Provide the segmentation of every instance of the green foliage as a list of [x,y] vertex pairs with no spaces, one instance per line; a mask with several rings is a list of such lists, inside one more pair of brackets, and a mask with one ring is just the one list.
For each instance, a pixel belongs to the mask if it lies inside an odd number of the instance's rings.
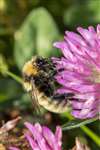
[[0,73],[4,75],[5,76],[6,75],[6,71],[8,71],[8,66],[3,56],[1,54],[0,56]]
[[92,118],[94,119],[81,120],[75,119],[77,120],[72,120],[63,125],[62,128],[64,131],[69,130],[76,128],[77,128],[84,125],[89,124],[97,120],[97,118]]
[[10,100],[16,97],[22,93],[21,86],[15,81],[11,79],[7,78],[3,79],[3,77],[0,81],[0,103],[2,103],[8,100]]
[[65,24],[70,26],[70,27],[75,29],[75,27],[80,26],[85,26],[85,27],[89,25],[95,25],[100,22],[100,1],[98,0],[88,0],[86,1],[82,1],[79,3],[77,2],[72,5],[65,11],[64,16],[64,22]]
[[55,23],[53,19],[49,13],[45,8],[40,8],[33,10],[27,17],[21,27],[15,34],[15,49],[14,53],[16,62],[19,68],[22,68],[23,64],[34,55],[38,55],[47,57],[53,55],[57,54],[56,50],[53,49],[52,45],[55,40],[59,37],[59,32]]

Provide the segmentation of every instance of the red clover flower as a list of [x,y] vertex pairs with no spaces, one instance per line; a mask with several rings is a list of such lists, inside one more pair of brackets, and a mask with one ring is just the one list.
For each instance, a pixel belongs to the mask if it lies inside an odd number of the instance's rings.
[[46,126],[42,126],[38,123],[37,123],[34,125],[33,125],[30,123],[26,122],[25,125],[29,130],[31,132],[32,136],[31,137],[28,133],[25,135],[33,150],[61,150],[61,146],[62,132],[60,127],[58,126],[56,127],[56,131],[54,135],[51,130],[47,127]]
[[65,32],[64,41],[54,43],[54,47],[61,49],[63,56],[60,58],[52,58],[52,59],[56,66],[57,72],[56,76],[55,77],[58,83],[62,86],[61,88],[56,91],[59,93],[73,93],[74,97],[72,101],[72,113],[74,117],[81,119],[91,118],[96,116],[100,111],[100,25],[97,25],[96,31],[92,26],[87,27],[89,28],[87,29],[83,29],[85,28],[79,27],[77,29],[78,33],[76,33],[68,31]]
[[[27,122],[26,121],[25,126],[28,128],[29,132],[25,134],[26,140],[27,140],[29,144],[32,149],[33,150],[62,150],[61,145],[62,147],[62,131],[60,126],[57,126],[56,129],[55,134],[47,127],[46,126],[42,126],[38,123],[37,123],[34,125],[30,124],[32,123]],[[21,150],[15,147],[10,147],[9,150]]]

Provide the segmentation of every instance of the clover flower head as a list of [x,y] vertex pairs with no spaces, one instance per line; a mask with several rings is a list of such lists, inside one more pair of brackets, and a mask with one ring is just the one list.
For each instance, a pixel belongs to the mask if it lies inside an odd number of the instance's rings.
[[26,136],[26,138],[30,144],[31,148],[34,150],[61,150],[61,146],[62,132],[60,127],[58,126],[56,127],[56,131],[54,135],[51,130],[47,127],[46,126],[42,126],[38,123],[37,123],[34,125],[30,124],[32,123],[26,122],[25,125],[29,130],[31,134],[31,136],[28,132],[25,136]]
[[78,33],[75,33],[70,31],[66,31],[65,34],[64,39],[63,41],[54,43],[54,47],[61,49],[63,56],[60,58],[52,58],[57,70],[57,73],[55,77],[56,81],[61,85],[61,88],[56,91],[59,93],[73,93],[74,95],[72,102],[71,100],[72,106],[72,113],[74,117],[81,119],[91,118],[96,116],[100,111],[100,25],[97,25],[96,30],[93,26],[89,26],[88,29],[83,29],[85,28],[79,27],[77,29]]
[[[37,123],[34,125],[28,122],[26,122],[24,123],[26,127],[27,127],[29,132],[28,131],[25,135],[25,137],[29,144],[32,150],[62,150],[61,145],[62,147],[62,131],[60,126],[57,126],[56,129],[55,134],[47,127],[46,126],[42,126],[38,123]],[[15,147],[10,147],[9,150],[20,150],[19,148]]]

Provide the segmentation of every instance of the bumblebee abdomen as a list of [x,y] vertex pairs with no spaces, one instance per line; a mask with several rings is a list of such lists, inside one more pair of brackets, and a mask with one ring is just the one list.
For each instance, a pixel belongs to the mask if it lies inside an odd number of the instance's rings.
[[64,100],[60,101],[58,99],[58,101],[49,97],[48,98],[45,94],[44,96],[44,93],[41,92],[41,94],[39,91],[38,96],[38,103],[43,107],[48,110],[52,112],[59,113],[63,113],[67,111],[69,107],[68,105],[70,104],[66,103],[68,102]]

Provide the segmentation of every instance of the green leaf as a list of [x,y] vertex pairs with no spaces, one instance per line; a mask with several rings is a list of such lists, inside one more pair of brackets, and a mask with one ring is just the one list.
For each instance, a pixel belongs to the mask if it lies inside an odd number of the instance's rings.
[[70,8],[66,10],[64,14],[64,22],[68,27],[68,24],[70,28],[74,28],[78,26],[85,26],[85,27],[89,25],[95,25],[99,23],[100,21],[100,1],[98,0],[86,0],[88,1],[83,1],[79,3],[80,2],[76,3],[72,3],[74,4],[70,6],[72,7],[68,7]]
[[20,28],[16,33],[15,36],[15,50],[14,54],[16,62],[19,68],[21,68],[25,62],[29,59],[31,59],[32,56],[38,54],[36,55],[41,55],[47,57],[58,54],[58,51],[54,50],[52,45],[54,41],[56,41],[60,35],[56,25],[52,17],[49,13],[45,8],[39,8],[35,9],[29,14]]
[[6,103],[6,101],[9,101],[10,103],[10,99],[12,99],[17,96],[21,94],[22,94],[22,87],[18,84],[17,83],[17,82],[11,79],[7,78],[4,78],[0,79],[0,107],[2,103]]
[[63,131],[67,130],[71,130],[72,129],[77,128],[84,125],[89,124],[97,120],[97,118],[92,118],[94,119],[81,120],[72,120],[67,123],[63,125],[62,124],[62,129]]
[[8,66],[5,59],[4,59],[3,55],[0,54],[0,73],[4,75],[6,74],[6,71],[8,71]]

